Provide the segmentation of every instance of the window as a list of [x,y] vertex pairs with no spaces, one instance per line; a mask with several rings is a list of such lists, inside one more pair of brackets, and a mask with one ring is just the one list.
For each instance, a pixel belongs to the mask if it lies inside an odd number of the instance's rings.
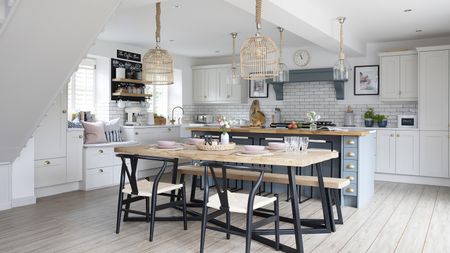
[[69,116],[72,113],[82,111],[91,111],[91,113],[95,113],[95,59],[86,59],[81,62],[78,69],[72,76],[69,82],[68,87],[68,104]]
[[[182,106],[182,71],[174,68],[174,84],[170,85],[156,85],[148,87],[148,92],[152,93],[151,105],[148,111],[152,111],[157,114],[166,117],[171,116],[170,113],[173,107],[178,106]],[[181,112],[177,111],[176,113],[180,115],[174,115],[181,118]]]

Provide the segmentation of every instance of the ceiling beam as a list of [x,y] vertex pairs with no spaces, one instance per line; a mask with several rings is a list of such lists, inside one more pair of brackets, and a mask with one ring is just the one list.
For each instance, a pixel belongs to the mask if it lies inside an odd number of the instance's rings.
[[[312,1],[302,0],[263,0],[262,18],[267,21],[283,28],[329,51],[338,53],[339,49],[339,27],[336,17],[330,18],[326,10],[320,9],[315,6]],[[366,48],[364,43],[354,35],[344,33],[344,38],[345,52],[350,56],[360,56],[365,55]],[[229,0],[223,0],[247,12],[254,14],[255,10],[255,1]]]

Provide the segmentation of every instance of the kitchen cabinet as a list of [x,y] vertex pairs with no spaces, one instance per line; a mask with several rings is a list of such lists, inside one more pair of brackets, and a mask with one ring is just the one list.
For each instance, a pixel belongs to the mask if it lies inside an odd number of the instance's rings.
[[405,51],[401,52],[385,53],[380,54],[380,80],[381,92],[380,97],[382,101],[417,101],[418,97],[418,76],[417,72],[418,66],[418,59],[416,51]]
[[410,175],[419,175],[419,151],[420,145],[419,131],[395,130],[377,130],[377,172],[382,173]]
[[199,66],[193,67],[193,103],[241,103],[242,87],[241,83],[233,84],[231,73],[231,65],[212,65],[208,66]]
[[66,181],[71,182],[82,181],[83,152],[84,134],[84,129],[70,129],[67,133],[67,166]]
[[436,177],[449,178],[449,135],[448,131],[420,131],[420,175],[430,177]]
[[419,119],[419,128],[422,130],[449,130],[449,70],[449,54],[450,46],[447,50],[440,47],[428,47],[426,48],[418,48],[419,54],[419,101],[418,105]]

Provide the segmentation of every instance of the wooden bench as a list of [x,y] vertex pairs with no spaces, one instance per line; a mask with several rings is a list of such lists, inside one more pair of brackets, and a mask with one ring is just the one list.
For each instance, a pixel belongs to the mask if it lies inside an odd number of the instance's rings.
[[[336,224],[343,224],[343,220],[340,197],[340,192],[342,189],[350,184],[350,180],[345,178],[339,178],[323,177],[324,187],[331,196],[335,203],[338,217],[338,219],[332,221]],[[189,175],[193,176],[190,200],[192,202],[200,202],[195,199],[195,192],[197,177],[203,176],[204,168],[200,166],[190,165],[192,166],[182,166],[178,167],[178,172],[181,176],[183,181],[185,175]],[[238,170],[228,169],[226,175],[227,179],[241,180],[246,181],[256,181],[259,175],[258,172]],[[287,174],[264,172],[263,182],[283,184],[289,184],[289,179]],[[297,185],[319,187],[319,181],[317,176],[309,176],[297,175],[295,179]],[[221,178],[222,174],[221,170],[218,168],[214,170],[217,178]],[[211,175],[211,171],[209,169],[207,174]],[[328,210],[322,210],[325,212]]]

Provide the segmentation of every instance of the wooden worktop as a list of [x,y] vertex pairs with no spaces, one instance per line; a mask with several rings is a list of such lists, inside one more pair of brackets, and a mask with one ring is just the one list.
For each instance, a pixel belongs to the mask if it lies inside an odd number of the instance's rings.
[[242,147],[238,145],[235,149],[226,151],[205,151],[199,150],[194,146],[183,146],[181,150],[170,150],[158,149],[153,146],[147,146],[122,147],[118,147],[113,150],[117,153],[164,158],[174,158],[194,160],[200,160],[224,162],[270,165],[283,166],[304,167],[336,158],[339,156],[338,152],[320,149],[310,149],[306,152],[275,152],[270,155],[264,156],[244,156],[237,154]]
[[[298,129],[276,128],[260,128],[243,127],[239,128],[231,128],[229,132],[236,133],[248,133],[267,134],[271,134],[294,135],[311,135],[346,136],[365,136],[369,134],[369,131],[359,130],[337,131],[333,131],[317,130],[314,131],[306,129]],[[220,129],[216,127],[191,127],[193,128],[186,128],[191,131],[212,132],[220,132]]]

